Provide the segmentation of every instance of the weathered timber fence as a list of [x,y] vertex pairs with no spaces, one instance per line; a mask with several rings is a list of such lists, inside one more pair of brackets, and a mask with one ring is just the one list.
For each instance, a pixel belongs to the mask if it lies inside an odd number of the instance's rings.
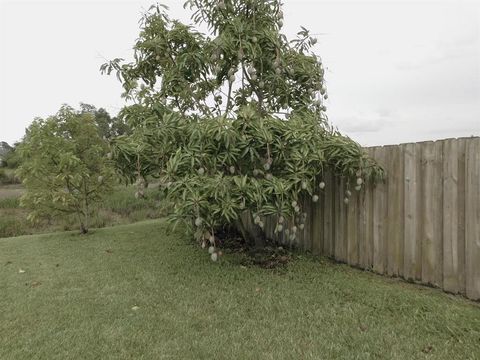
[[[308,215],[304,230],[296,239],[296,245],[315,254],[322,254],[351,265],[383,274],[400,277],[439,287],[449,292],[463,294],[472,299],[480,300],[480,138],[476,137],[367,148],[368,153],[384,167],[387,173],[386,183],[372,187],[368,186],[360,192],[353,191],[348,205],[344,203],[346,185],[344,180],[327,177],[325,190],[316,204],[309,202],[303,206]],[[271,218],[266,221],[267,235],[282,242],[288,242],[288,237],[283,234],[277,237],[274,233],[276,219]]]

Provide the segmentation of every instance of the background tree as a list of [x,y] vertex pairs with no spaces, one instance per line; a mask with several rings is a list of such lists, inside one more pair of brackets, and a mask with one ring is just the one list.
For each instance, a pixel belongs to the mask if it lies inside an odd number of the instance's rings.
[[11,149],[3,158],[2,162],[2,166],[3,166],[10,169],[17,169],[20,164],[20,158],[16,150],[19,144],[20,143],[16,143]]
[[21,205],[31,209],[29,216],[32,221],[51,216],[62,216],[73,214],[77,216],[81,233],[88,233],[89,219],[95,210],[95,206],[112,187],[114,176],[113,166],[107,155],[108,151],[108,144],[100,137],[93,114],[77,111],[64,105],[57,114],[46,119],[36,119],[27,130],[25,137],[17,150],[21,158],[21,164],[18,171],[27,191],[21,198]]
[[16,143],[12,146],[5,142],[0,142],[0,185],[12,184],[16,184],[20,183],[20,179],[15,175],[15,170],[19,165],[20,159],[17,151],[16,150],[18,143]]
[[96,124],[101,137],[107,139],[111,139],[118,136],[130,133],[130,129],[124,120],[121,116],[114,117],[112,118],[108,112],[103,108],[98,109],[93,105],[82,103],[80,105],[81,113],[85,114],[89,114],[93,115]]
[[16,148],[17,148],[19,144],[18,142],[11,146],[8,143],[4,142],[0,142],[0,167],[3,167],[11,169],[16,169],[19,165],[19,161],[20,161],[17,151],[16,153]]
[[2,161],[13,149],[14,148],[7,143],[3,141],[0,141],[0,166],[2,166]]
[[[276,232],[286,232],[293,243],[306,218],[302,210],[306,200],[318,201],[319,191],[326,191],[322,176],[328,171],[346,179],[348,189],[344,201],[351,195],[350,186],[360,191],[365,181],[381,179],[382,171],[363,151],[359,145],[329,126],[325,103],[327,96],[322,60],[310,50],[316,41],[303,27],[295,40],[289,41],[281,32],[283,17],[280,0],[237,0],[199,1],[189,0],[185,5],[193,10],[192,20],[197,26],[204,22],[212,32],[206,35],[167,16],[164,7],[155,4],[142,18],[140,35],[134,46],[134,63],[123,63],[122,59],[116,59],[102,66],[101,70],[108,73],[115,71],[123,84],[125,98],[135,100],[136,105],[125,109],[134,134],[117,139],[115,156],[128,177],[132,178],[134,163],[147,174],[160,177],[167,195],[176,204],[172,220],[181,221],[190,226],[197,240],[204,243],[206,239],[215,245],[215,232],[225,226],[236,226],[246,239],[262,247],[265,239],[263,228],[265,216],[277,216]],[[251,222],[256,223],[255,227],[247,226]]]

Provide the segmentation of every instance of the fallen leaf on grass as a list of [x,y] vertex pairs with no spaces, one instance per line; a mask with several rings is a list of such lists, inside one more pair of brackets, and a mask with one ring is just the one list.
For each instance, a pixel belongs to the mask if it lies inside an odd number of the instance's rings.
[[20,268],[18,272],[21,274],[25,273],[25,270],[21,269]]
[[368,327],[367,326],[362,324],[362,325],[359,326],[360,330],[363,332],[367,331],[368,329]]
[[260,292],[261,290],[262,289],[257,287],[255,290],[257,291],[255,292]]
[[433,346],[432,345],[428,345],[426,346],[422,349],[422,350],[423,353],[427,354],[432,352],[433,348]]
[[31,283],[31,287],[34,288],[40,286],[42,283],[38,281],[35,281]]
[[136,311],[140,309],[138,306],[133,306],[131,309],[134,311]]

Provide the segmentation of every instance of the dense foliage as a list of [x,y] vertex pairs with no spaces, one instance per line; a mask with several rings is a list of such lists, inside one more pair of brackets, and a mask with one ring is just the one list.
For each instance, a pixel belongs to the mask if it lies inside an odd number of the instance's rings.
[[41,218],[60,215],[76,214],[81,232],[87,233],[89,225],[89,219],[95,210],[95,204],[101,200],[103,196],[111,190],[113,182],[114,174],[112,163],[108,158],[108,144],[100,137],[98,129],[92,114],[76,110],[64,105],[57,114],[46,119],[36,119],[27,130],[25,137],[17,149],[22,161],[18,171],[26,189],[26,193],[22,196],[21,205],[31,209],[29,218],[34,221]]
[[[126,98],[135,100],[135,105],[124,109],[123,113],[133,130],[133,135],[116,139],[115,156],[124,175],[132,180],[136,177],[142,185],[146,176],[159,177],[169,198],[176,204],[172,219],[189,224],[200,243],[209,240],[215,244],[215,231],[225,225],[236,225],[247,240],[253,240],[261,246],[263,238],[263,216],[276,215],[278,220],[276,232],[285,231],[287,220],[295,220],[288,234],[293,242],[304,220],[302,208],[306,197],[318,202],[319,191],[326,191],[323,176],[328,171],[345,180],[359,191],[366,180],[375,180],[382,177],[382,170],[364,153],[359,145],[330,126],[326,114],[325,101],[327,97],[324,68],[321,59],[311,51],[316,41],[304,27],[291,42],[281,33],[283,14],[279,0],[237,0],[199,1],[189,0],[185,5],[194,11],[192,19],[196,25],[206,24],[211,31],[208,36],[167,16],[162,6],[154,6],[142,18],[140,35],[134,47],[134,61],[128,64],[117,58],[101,67],[107,73],[115,71],[123,84]],[[249,217],[257,225],[253,228],[244,226]]]

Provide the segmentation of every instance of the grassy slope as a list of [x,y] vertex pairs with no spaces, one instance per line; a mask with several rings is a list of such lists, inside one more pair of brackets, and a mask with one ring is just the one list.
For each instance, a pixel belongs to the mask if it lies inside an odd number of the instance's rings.
[[[104,200],[99,206],[99,210],[95,216],[90,220],[91,227],[96,228],[129,223],[149,219],[158,218],[165,214],[165,210],[166,206],[160,202],[159,193],[151,187],[147,191],[148,198],[144,199],[136,199],[134,195],[136,190],[134,186],[117,186],[114,192],[106,196]],[[27,220],[28,210],[21,208],[19,199],[24,190],[22,186],[17,185],[15,186],[0,186],[0,238],[57,231],[73,230],[78,228],[78,222],[75,216],[53,219],[49,222],[45,221],[36,225]]]
[[462,299],[450,296],[435,290],[404,283],[307,257],[299,258],[282,271],[240,267],[238,255],[228,255],[217,263],[211,263],[206,252],[191,244],[178,234],[169,234],[162,220],[97,230],[85,237],[69,233],[0,239],[0,359],[307,359],[480,359],[480,306]]

